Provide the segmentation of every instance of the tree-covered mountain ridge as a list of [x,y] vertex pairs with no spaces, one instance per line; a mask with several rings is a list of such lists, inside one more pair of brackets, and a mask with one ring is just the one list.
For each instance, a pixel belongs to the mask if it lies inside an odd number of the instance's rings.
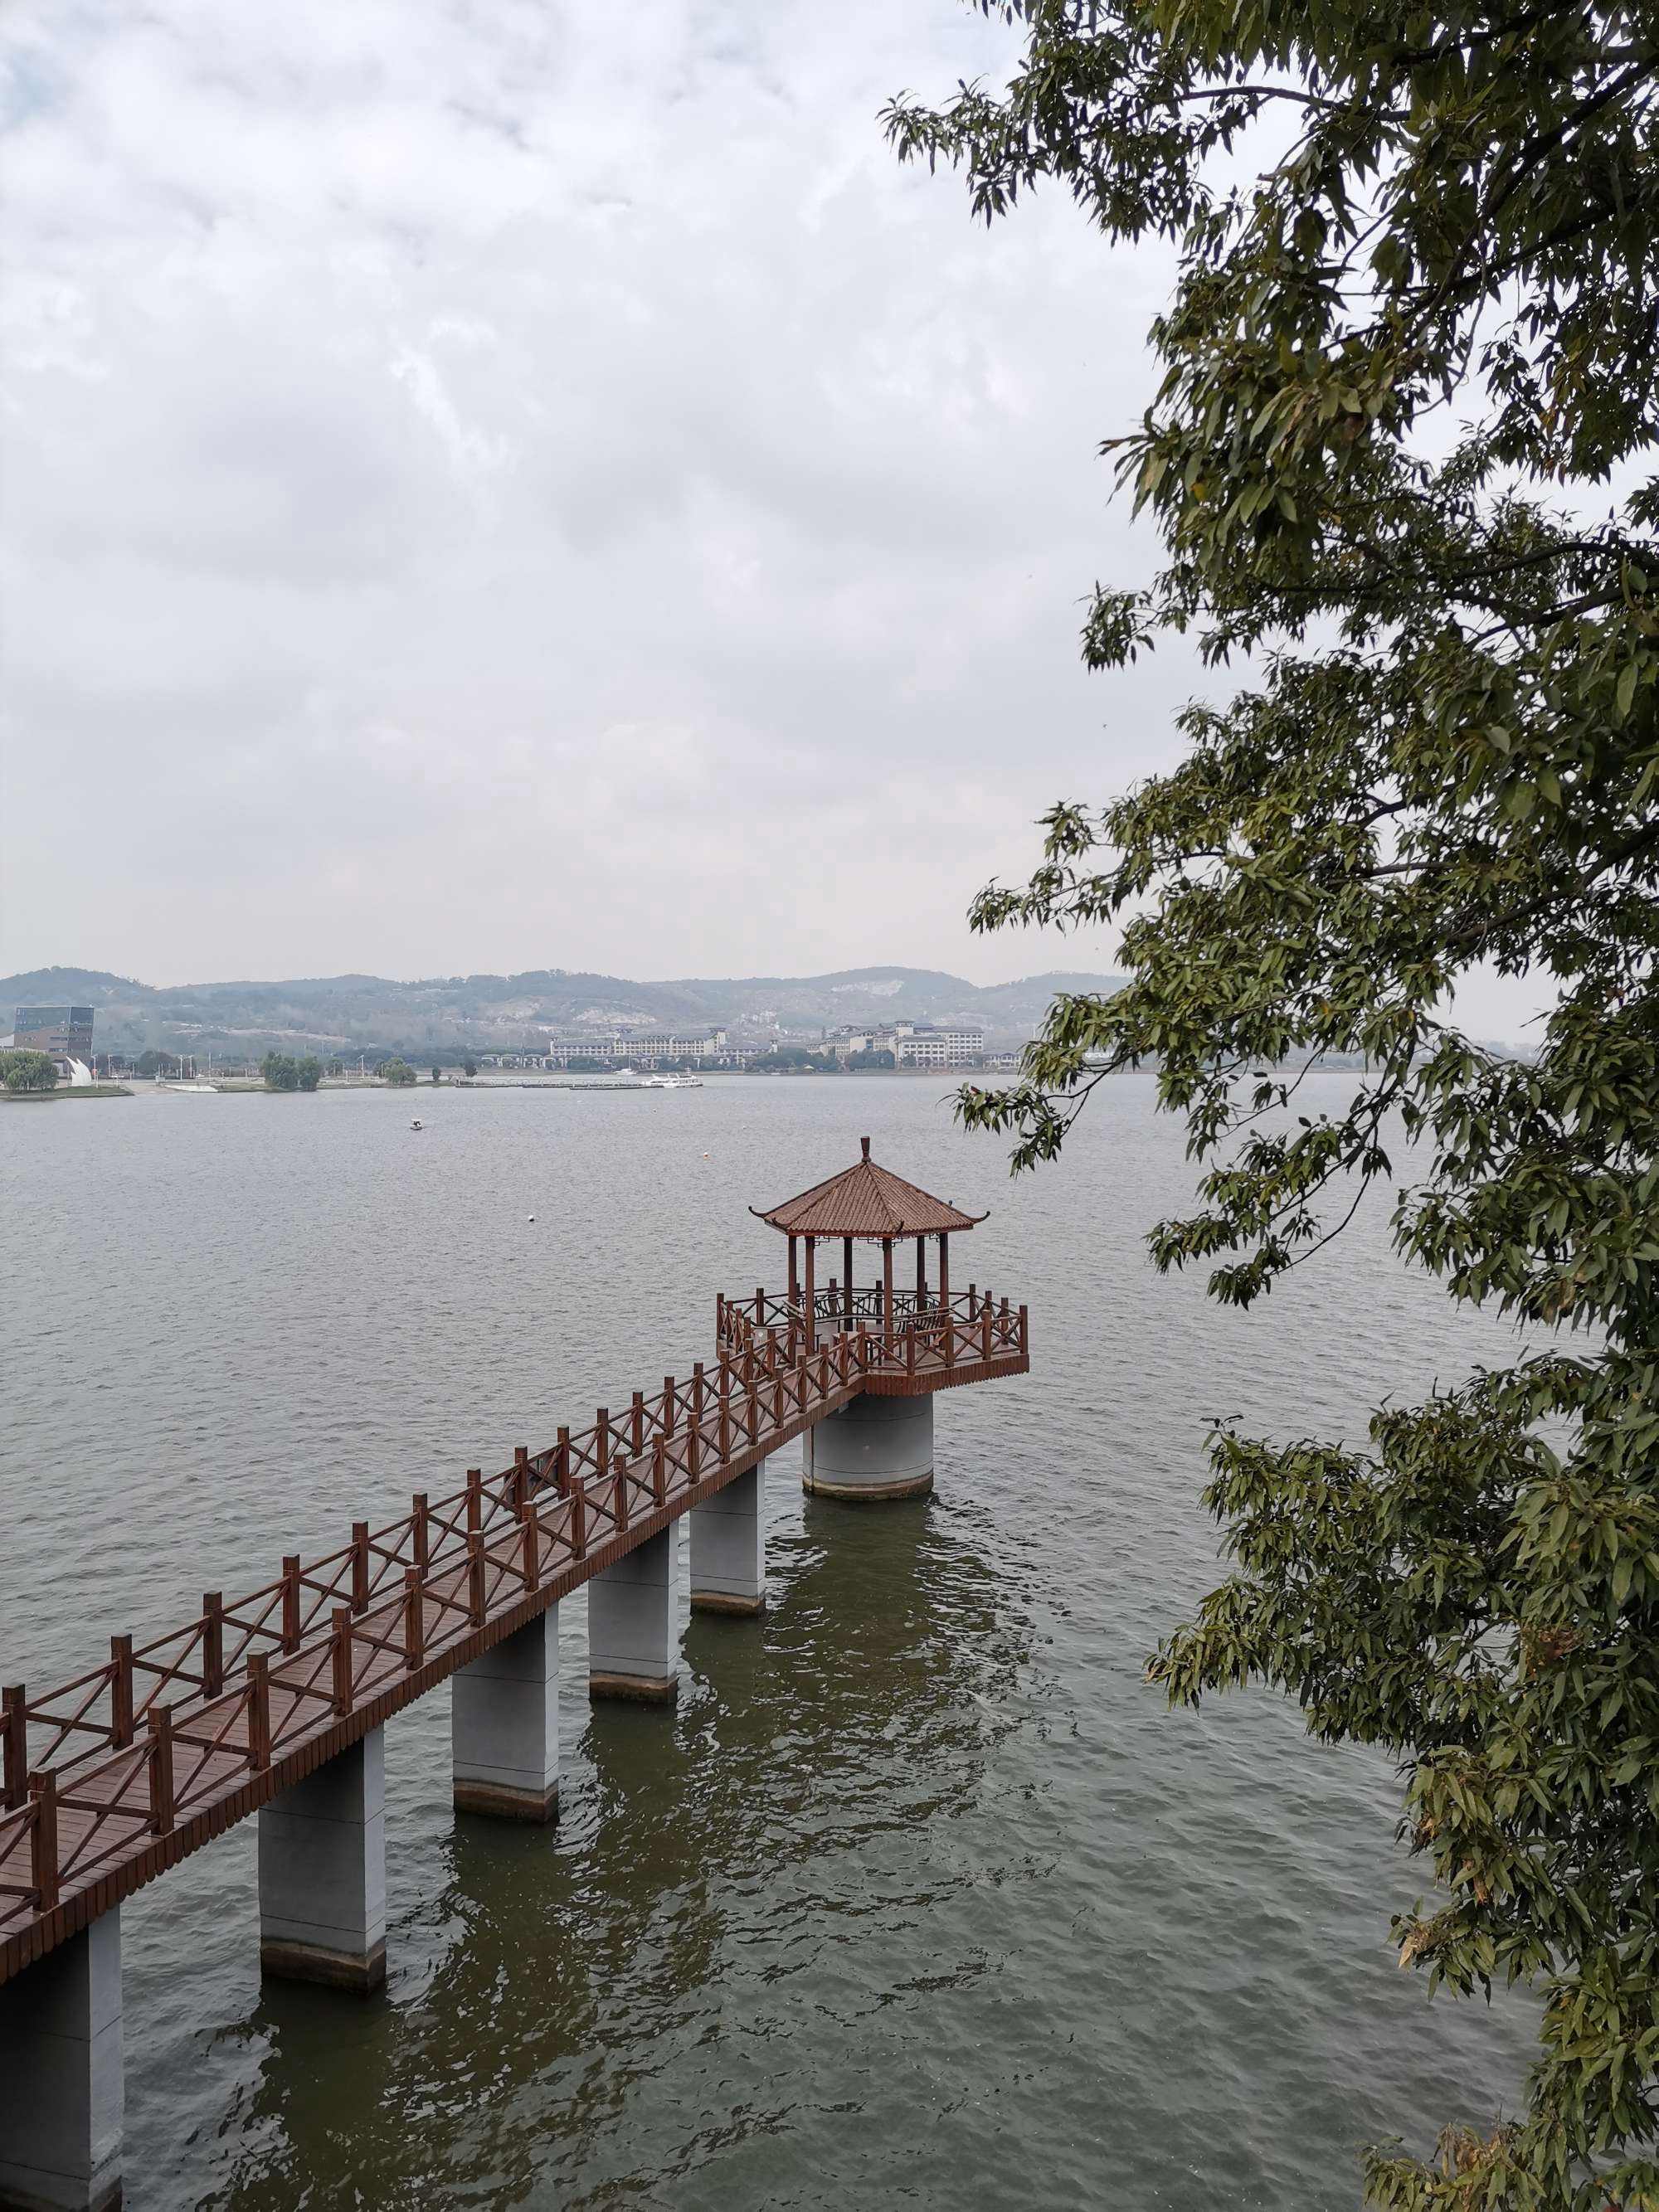
[[985,987],[944,972],[894,966],[861,968],[803,977],[683,978],[649,981],[558,969],[404,981],[359,974],[265,981],[247,980],[157,987],[107,971],[54,966],[0,978],[0,1024],[9,1025],[15,1006],[67,1002],[94,1006],[100,1051],[164,1047],[227,1054],[257,1054],[272,1046],[412,1051],[524,1049],[539,1046],[550,1030],[606,1032],[659,1027],[696,1033],[721,1024],[737,1042],[761,1043],[774,1036],[892,1019],[982,1026],[992,1048],[1023,1042],[1035,1031],[1058,992],[1116,990],[1120,977],[1096,973],[1054,971]]

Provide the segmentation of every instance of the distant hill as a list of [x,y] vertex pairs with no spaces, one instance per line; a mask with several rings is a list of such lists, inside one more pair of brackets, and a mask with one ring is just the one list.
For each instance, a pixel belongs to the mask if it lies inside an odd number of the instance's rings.
[[276,981],[239,981],[158,988],[108,972],[53,967],[0,979],[0,1032],[19,1004],[68,1001],[95,1007],[98,1049],[139,1050],[150,1046],[222,1054],[259,1054],[273,1044],[356,1052],[431,1053],[523,1049],[539,1045],[549,1029],[727,1026],[737,1041],[762,1043],[781,1032],[803,1041],[827,1027],[896,1018],[982,1024],[993,1045],[1018,1042],[1033,1034],[1057,990],[1113,991],[1123,980],[1115,975],[1054,972],[984,988],[943,972],[879,966],[805,977],[685,978],[652,982],[557,969],[403,981],[362,975]]

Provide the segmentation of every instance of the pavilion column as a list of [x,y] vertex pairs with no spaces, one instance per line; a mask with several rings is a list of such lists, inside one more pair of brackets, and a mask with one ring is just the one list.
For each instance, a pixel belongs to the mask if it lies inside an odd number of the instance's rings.
[[810,1235],[805,1239],[805,1323],[806,1348],[810,1351],[816,1347],[815,1237]]
[[926,1237],[920,1235],[915,1239],[916,1307],[919,1312],[926,1310],[927,1302]]
[[893,1247],[893,1240],[884,1237],[882,1240],[883,1261],[883,1326],[884,1343],[890,1346],[894,1325]]
[[799,1292],[798,1259],[798,1239],[791,1234],[787,1238],[788,1297],[792,1316],[799,1303]]
[[843,1280],[844,1284],[843,1317],[846,1328],[850,1331],[854,1324],[854,1239],[849,1236],[843,1237]]
[[0,2204],[40,2209],[40,2212],[116,2212],[122,2200],[121,2160],[124,2109],[120,1912],[118,1905],[97,1918],[0,1987]]
[[940,1232],[939,1237],[939,1267],[938,1291],[939,1302],[948,1322],[950,1316],[949,1232]]

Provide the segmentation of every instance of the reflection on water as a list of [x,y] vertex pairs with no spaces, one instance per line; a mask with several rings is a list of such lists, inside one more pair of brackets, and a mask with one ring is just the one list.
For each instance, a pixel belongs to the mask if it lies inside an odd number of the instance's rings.
[[1206,1417],[1228,1412],[1275,1433],[1358,1434],[1367,1406],[1505,1354],[1503,1334],[1397,1270],[1372,1219],[1244,1318],[1147,1269],[1139,1236],[1190,1188],[1179,1129],[1152,1115],[1148,1084],[1105,1086],[1055,1173],[1010,1188],[995,1148],[957,1133],[929,1085],[874,1079],[840,1084],[719,1083],[685,1095],[442,1093],[417,1146],[389,1094],[132,1101],[77,1112],[0,1115],[0,1224],[27,1224],[28,1300],[0,1301],[0,1511],[7,1527],[0,1650],[7,1679],[64,1679],[114,1629],[149,1630],[379,1514],[709,1353],[714,1285],[777,1279],[776,1242],[745,1212],[846,1162],[867,1129],[878,1156],[989,1218],[959,1272],[1031,1303],[1033,1375],[940,1397],[935,1496],[878,1510],[802,1498],[794,1455],[775,1461],[768,1486],[769,1611],[762,1621],[690,1620],[677,1711],[586,1706],[584,1603],[563,1608],[562,1815],[554,1832],[456,1819],[448,1802],[448,1697],[428,1697],[387,1729],[388,1986],[369,2003],[258,1980],[254,1829],[246,1823],[125,1908],[131,2212],[209,2207],[948,2207],[1012,2204],[1316,2212],[1353,2202],[1358,2146],[1512,2100],[1532,2042],[1528,2007],[1434,2005],[1392,1963],[1386,1924],[1421,1878],[1392,1844],[1397,1784],[1370,1753],[1312,1746],[1283,1701],[1255,1694],[1171,1717],[1140,1680],[1146,1652],[1214,1572],[1214,1533],[1196,1509]]
[[[327,1993],[270,1984],[237,2032],[260,2059],[237,2127],[253,2144],[211,2202],[228,2207],[303,2205],[319,2174],[334,2174],[338,2202],[596,2204],[672,2181],[678,2202],[711,2157],[775,2142],[780,2116],[763,2096],[721,2112],[717,2126],[670,2087],[666,2050],[706,2048],[761,2090],[768,2045],[793,2033],[803,1992],[823,2038],[854,2033],[865,2003],[836,1954],[887,1936],[927,1951],[927,1917],[962,1878],[946,1854],[912,1856],[907,1840],[972,1814],[1006,1718],[997,1701],[1029,1659],[1030,1627],[957,1516],[915,1503],[882,1511],[810,1500],[793,1539],[773,1549],[771,1608],[760,1622],[695,1616],[684,1638],[685,1679],[677,1714],[616,1705],[593,1711],[569,1759],[557,1833],[466,1818],[454,1820],[436,1891],[411,1917],[441,1933],[441,1951],[416,2002],[389,1997],[347,2016]],[[943,1954],[881,2002],[963,1985],[984,1969]],[[799,1481],[796,1450],[770,1470],[774,1492]],[[660,2138],[641,2175],[642,2136]]]

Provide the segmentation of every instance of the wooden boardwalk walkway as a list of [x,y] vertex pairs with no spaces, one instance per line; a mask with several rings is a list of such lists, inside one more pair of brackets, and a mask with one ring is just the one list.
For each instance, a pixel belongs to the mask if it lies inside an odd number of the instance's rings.
[[408,1514],[379,1529],[358,1522],[347,1546],[312,1562],[289,1558],[276,1580],[231,1601],[210,1593],[195,1620],[141,1647],[114,1637],[108,1661],[64,1686],[36,1696],[18,1685],[0,1691],[0,1984],[240,1820],[772,1453],[860,1395],[907,1397],[1027,1370],[1027,1313],[984,1292],[897,1298],[887,1294],[875,1326],[865,1296],[805,1296],[718,1301],[719,1363],[596,1419],[489,1478],[473,1469],[464,1488],[434,1502],[417,1494]]

